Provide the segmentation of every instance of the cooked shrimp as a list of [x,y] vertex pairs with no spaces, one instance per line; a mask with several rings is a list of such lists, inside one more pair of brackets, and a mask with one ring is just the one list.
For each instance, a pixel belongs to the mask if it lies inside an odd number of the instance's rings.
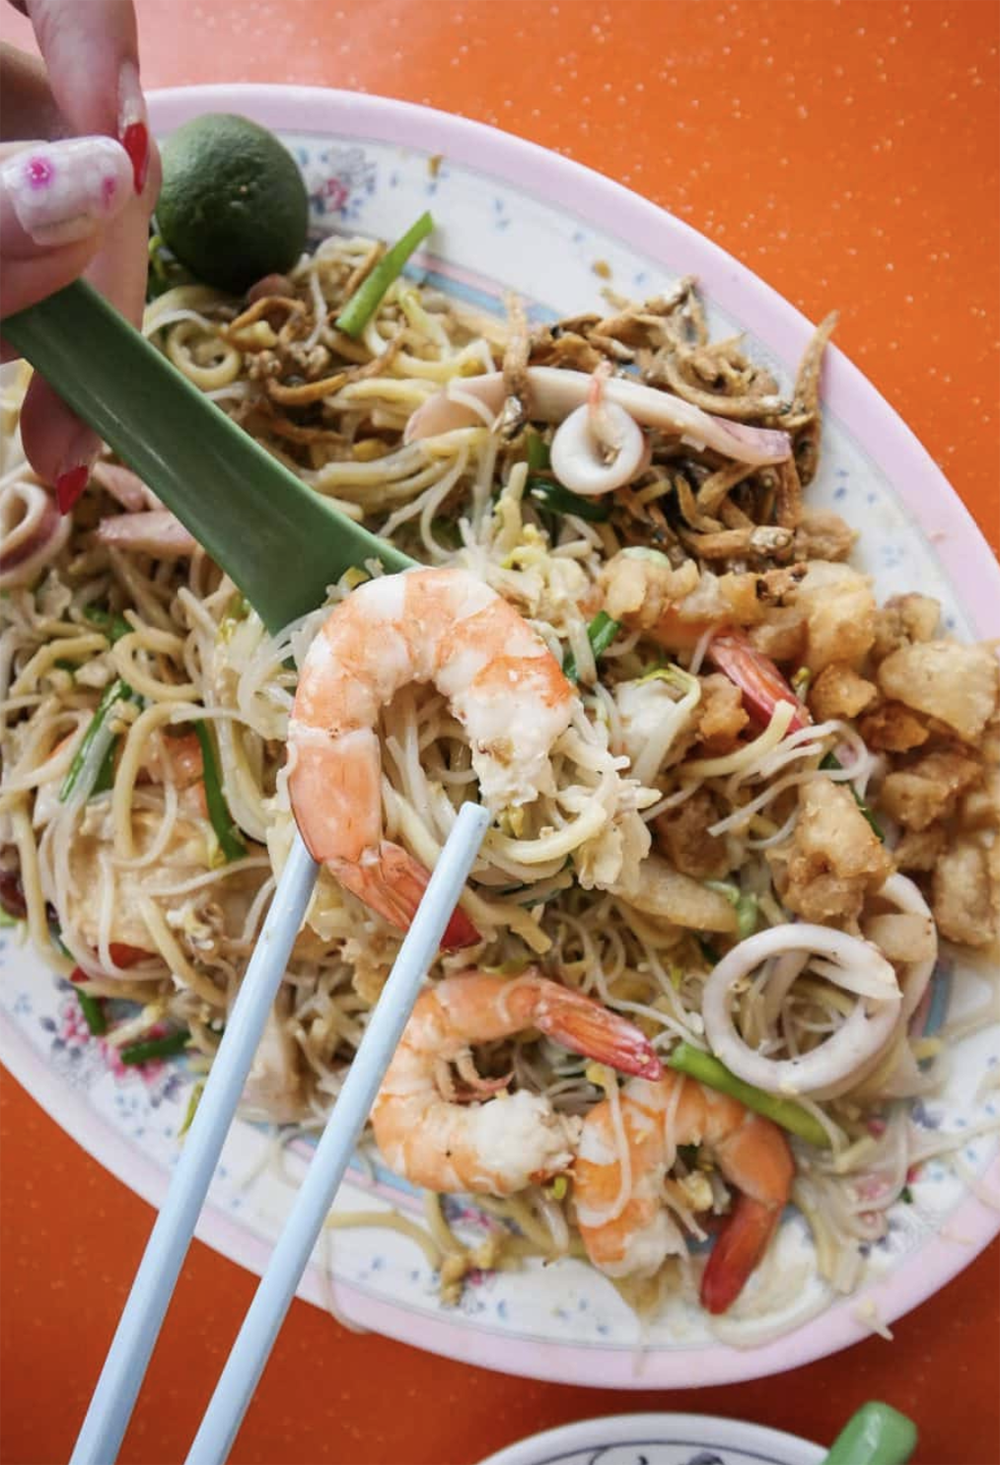
[[[327,865],[340,882],[393,925],[406,930],[427,884],[428,873],[408,852],[382,837],[380,751],[376,728],[379,712],[409,682],[433,682],[448,700],[453,713],[468,732],[482,798],[492,809],[527,803],[552,786],[549,750],[571,720],[577,697],[548,648],[508,603],[472,574],[458,569],[414,570],[368,582],[335,607],[311,645],[302,670],[289,727],[289,794],[299,830],[314,859]],[[469,920],[457,909],[445,937],[445,947],[469,946],[480,938]]]
[[[732,1098],[669,1071],[655,1082],[632,1080],[620,1094],[620,1128],[611,1100],[603,1100],[586,1117],[574,1169],[574,1190],[579,1228],[591,1262],[611,1277],[654,1275],[673,1247],[672,1229],[664,1208],[663,1185],[678,1145],[705,1145],[716,1160],[724,1178],[740,1192],[712,1250],[702,1278],[700,1293],[702,1305],[711,1313],[723,1313],[734,1302],[769,1243],[789,1195],[794,1169],[790,1150],[781,1129]],[[626,1147],[623,1157],[619,1133]]]
[[662,1069],[646,1037],[628,1021],[591,999],[531,970],[512,980],[474,970],[447,978],[421,993],[376,1099],[372,1119],[376,1142],[390,1168],[421,1187],[438,1192],[460,1191],[507,1196],[566,1170],[571,1163],[581,1121],[556,1113],[547,1097],[522,1090],[466,1105],[443,1098],[439,1083],[442,1067],[453,1062],[472,1091],[491,1093],[509,1080],[479,1080],[470,1069],[472,1044],[495,1041],[534,1028],[570,1048],[623,1071],[655,1078]]

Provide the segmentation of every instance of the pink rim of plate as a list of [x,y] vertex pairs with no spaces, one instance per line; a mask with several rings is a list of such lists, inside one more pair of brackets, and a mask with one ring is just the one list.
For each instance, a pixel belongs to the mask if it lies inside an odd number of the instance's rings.
[[[695,273],[708,296],[785,363],[797,360],[813,328],[805,317],[745,267],[687,225],[603,175],[497,129],[412,104],[354,93],[295,86],[231,85],[163,90],[148,98],[155,131],[164,135],[201,112],[240,112],[279,132],[322,134],[392,144],[435,155],[528,193],[601,229],[674,275]],[[755,1378],[801,1366],[870,1336],[870,1328],[854,1314],[863,1299],[885,1323],[899,1318],[942,1287],[976,1257],[1000,1229],[1000,1212],[969,1193],[938,1232],[884,1280],[832,1306],[791,1333],[749,1350],[720,1344],[679,1351],[542,1342],[489,1330],[473,1321],[410,1309],[338,1280],[332,1286],[337,1306],[364,1327],[433,1352],[506,1373],[568,1383],[621,1388],[699,1387]],[[824,382],[824,400],[847,431],[892,482],[956,590],[956,596],[980,637],[1000,636],[1000,569],[974,521],[930,456],[881,395],[840,351],[830,349]],[[4,1060],[12,1073],[58,1123],[106,1168],[155,1207],[164,1197],[169,1175],[89,1108],[85,1109],[6,1019],[2,1025]],[[271,1248],[211,1204],[201,1216],[197,1237],[230,1259],[260,1275]],[[325,1307],[330,1283],[312,1266],[299,1293]],[[1000,1185],[1000,1155],[982,1178],[983,1185]]]

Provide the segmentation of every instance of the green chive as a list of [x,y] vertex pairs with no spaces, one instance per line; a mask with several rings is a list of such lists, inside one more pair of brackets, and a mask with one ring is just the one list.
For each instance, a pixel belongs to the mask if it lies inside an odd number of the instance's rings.
[[[588,625],[588,637],[596,660],[609,648],[621,628],[621,623],[609,617],[605,612],[600,611]],[[563,672],[568,680],[575,683],[578,679],[575,658],[570,654],[563,663]]]
[[107,1023],[102,1004],[99,999],[77,988],[75,992],[89,1030],[92,1035],[97,1036],[103,1035],[107,1030]]
[[188,1029],[182,1029],[166,1036],[137,1043],[123,1048],[119,1055],[123,1064],[131,1066],[138,1066],[153,1060],[173,1056],[183,1052],[191,1038]]
[[222,789],[213,740],[207,724],[202,720],[193,724],[202,752],[205,794],[209,817],[225,859],[228,863],[246,856],[246,847],[238,832],[226,803]]
[[[122,679],[117,679],[105,689],[72,762],[60,790],[59,799],[64,803],[71,796],[77,784],[88,753],[118,702],[134,699],[135,693]],[[105,754],[95,780],[99,780],[104,772],[107,759]],[[88,798],[92,790],[86,790]]]
[[795,1101],[777,1097],[741,1080],[714,1057],[682,1041],[671,1053],[666,1061],[669,1066],[705,1085],[733,1097],[750,1109],[765,1116],[780,1126],[818,1147],[829,1147],[830,1141],[825,1129],[815,1117]]
[[65,958],[71,962],[75,962],[76,959],[63,942],[61,938],[61,933],[57,925],[50,922],[49,927],[49,935],[52,942],[57,951]]
[[374,314],[387,290],[399,275],[410,256],[424,239],[430,234],[434,226],[430,213],[425,212],[397,243],[390,248],[346,303],[336,319],[336,328],[352,337],[357,337]]
[[57,658],[53,664],[56,668],[69,672],[71,675],[75,675],[79,664],[66,658]]
[[574,515],[589,522],[606,522],[610,515],[610,507],[600,499],[583,497],[550,480],[536,478],[527,480],[527,492],[544,510],[556,514]]
[[903,1187],[902,1191],[900,1193],[900,1200],[907,1204],[913,1204],[913,1196],[911,1188],[908,1185]]
[[85,619],[106,635],[112,644],[132,630],[130,624],[121,616],[110,612],[95,605],[88,605],[82,610]]
[[550,447],[542,435],[533,429],[529,429],[527,434],[526,449],[527,464],[530,470],[537,471],[547,471],[550,467]]
[[198,1082],[193,1088],[188,1103],[184,1118],[178,1132],[178,1139],[182,1138],[188,1131],[194,1119],[205,1086],[203,1082]]
[[[858,794],[852,783],[847,782],[859,810],[879,840],[885,843],[885,835],[877,821],[870,807]],[[843,766],[834,753],[830,752],[822,760],[819,765],[820,769],[826,771],[835,771],[842,770]]]

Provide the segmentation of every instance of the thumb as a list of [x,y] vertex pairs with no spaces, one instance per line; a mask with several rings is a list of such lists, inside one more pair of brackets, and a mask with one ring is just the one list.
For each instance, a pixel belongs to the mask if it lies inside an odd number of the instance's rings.
[[100,246],[105,224],[122,211],[133,193],[133,171],[124,147],[106,136],[71,138],[53,143],[18,144],[16,151],[2,149],[0,167],[0,319],[23,309],[59,289],[80,275]]

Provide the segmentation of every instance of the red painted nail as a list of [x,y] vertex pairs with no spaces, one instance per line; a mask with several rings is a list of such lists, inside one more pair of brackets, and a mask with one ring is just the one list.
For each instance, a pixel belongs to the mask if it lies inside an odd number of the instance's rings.
[[90,471],[88,465],[80,465],[65,472],[57,477],[55,485],[56,498],[60,513],[64,515],[70,512],[87,485]]
[[135,122],[125,127],[122,134],[121,142],[132,163],[135,190],[138,195],[142,193],[148,172],[150,147],[148,128],[144,122]]

